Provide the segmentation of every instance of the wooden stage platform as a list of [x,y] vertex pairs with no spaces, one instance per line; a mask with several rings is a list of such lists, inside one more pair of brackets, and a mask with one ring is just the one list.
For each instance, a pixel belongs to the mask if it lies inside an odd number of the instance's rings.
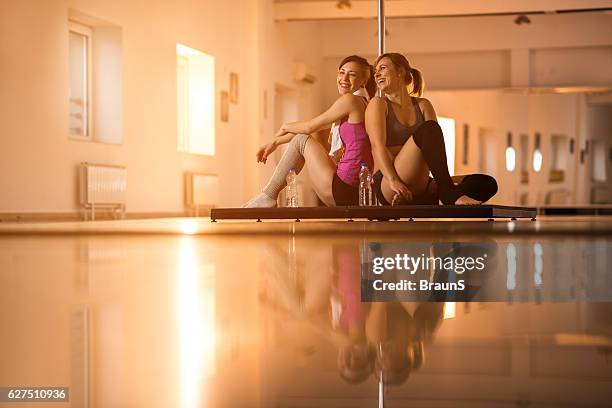
[[355,206],[279,208],[212,208],[210,217],[212,221],[221,220],[276,220],[329,219],[362,219],[386,221],[392,220],[422,218],[483,219],[509,219],[528,218],[535,220],[537,209],[529,207],[518,207],[495,205],[409,205],[407,206],[371,206],[367,207]]

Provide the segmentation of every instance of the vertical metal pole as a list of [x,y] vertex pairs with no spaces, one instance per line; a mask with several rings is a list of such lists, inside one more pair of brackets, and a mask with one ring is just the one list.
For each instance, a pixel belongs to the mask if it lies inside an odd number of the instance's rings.
[[[378,56],[379,56],[385,53],[385,32],[386,34],[385,23],[384,0],[377,0],[378,6]],[[378,89],[377,93],[380,98],[384,96],[382,91]]]
[[384,387],[383,374],[381,369],[380,375],[378,393],[378,408],[385,408],[384,395]]
[[384,0],[378,0],[378,54],[379,56],[385,53],[385,19],[384,4]]
[[[382,369],[381,368],[380,373],[378,388],[378,408],[383,408],[385,407],[385,403],[384,394],[385,389]],[[379,359],[382,355],[382,346],[380,343],[378,353]]]

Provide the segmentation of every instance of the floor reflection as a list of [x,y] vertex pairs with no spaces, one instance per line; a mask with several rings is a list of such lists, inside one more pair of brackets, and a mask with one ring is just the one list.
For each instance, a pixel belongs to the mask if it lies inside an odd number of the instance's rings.
[[[186,236],[46,236],[0,237],[0,385],[71,386],[71,407],[246,407],[377,406],[379,379],[383,378],[386,406],[606,406],[612,396],[612,303],[583,302],[591,295],[611,294],[609,239],[566,239],[542,237],[488,241],[487,249],[495,248],[494,272],[480,281],[500,282],[499,302],[465,302],[447,297],[438,302],[411,302],[399,298],[386,302],[360,302],[365,248],[371,243],[392,243],[389,238],[363,239],[347,235],[289,235],[213,237]],[[476,248],[473,241],[462,249],[442,242],[424,242],[406,238],[442,254]]]

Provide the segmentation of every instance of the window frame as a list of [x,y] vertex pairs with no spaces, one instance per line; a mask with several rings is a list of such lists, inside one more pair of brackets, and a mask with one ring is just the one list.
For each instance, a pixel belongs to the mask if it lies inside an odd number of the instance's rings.
[[[87,131],[84,135],[72,134],[69,126],[68,131],[69,139],[83,141],[94,141],[93,128],[94,128],[93,117],[93,109],[92,105],[93,97],[93,87],[92,68],[93,58],[92,54],[93,34],[93,29],[90,27],[72,20],[68,20],[68,35],[69,37],[71,32],[84,36],[86,39],[86,50],[87,54],[86,61],[87,65],[86,80],[86,84],[85,88],[86,92],[86,97],[84,103],[86,103],[86,109],[84,109],[86,116],[86,123]],[[68,49],[68,56],[70,60],[70,49]],[[70,94],[69,96],[69,113],[70,111]],[[69,81],[71,80],[69,71]]]

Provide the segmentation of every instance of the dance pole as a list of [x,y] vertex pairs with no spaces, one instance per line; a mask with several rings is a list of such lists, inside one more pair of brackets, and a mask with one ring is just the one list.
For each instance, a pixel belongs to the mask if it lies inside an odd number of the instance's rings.
[[385,53],[385,23],[384,4],[384,0],[377,0],[378,6],[378,54],[379,56]]
[[[378,56],[382,55],[385,51],[385,23],[384,4],[384,0],[377,0],[378,8]],[[382,97],[383,95],[382,91],[378,90],[378,97]]]
[[[385,51],[385,21],[384,4],[384,0],[377,0],[378,6],[378,56],[382,55]],[[385,405],[384,400],[384,393],[385,389],[384,385],[383,372],[381,368],[378,387],[378,408],[384,408]],[[382,356],[382,346],[383,345],[379,344],[378,356]],[[381,98],[383,96],[382,91],[379,90],[378,94]]]

